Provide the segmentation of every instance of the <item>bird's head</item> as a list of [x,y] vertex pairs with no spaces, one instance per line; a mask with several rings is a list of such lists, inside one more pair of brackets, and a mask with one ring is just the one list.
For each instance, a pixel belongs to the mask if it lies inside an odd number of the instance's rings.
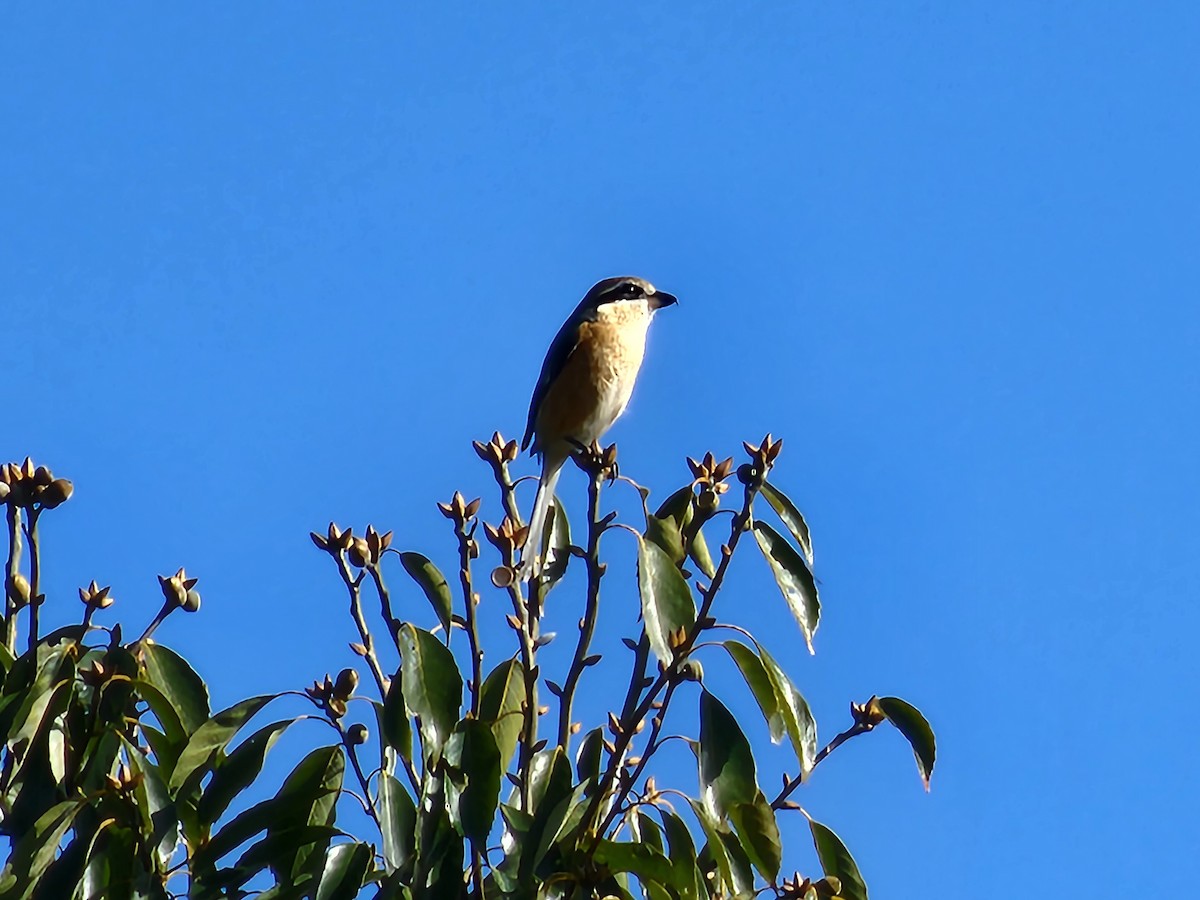
[[618,310],[622,304],[631,304],[650,313],[667,306],[677,303],[677,298],[671,294],[658,290],[649,282],[643,279],[631,276],[620,276],[602,280],[592,287],[581,303],[581,309],[592,314],[601,314],[606,310]]

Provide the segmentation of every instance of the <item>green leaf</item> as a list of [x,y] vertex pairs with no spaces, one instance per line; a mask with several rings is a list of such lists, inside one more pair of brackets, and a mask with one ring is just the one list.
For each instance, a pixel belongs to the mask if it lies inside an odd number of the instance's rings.
[[426,557],[419,553],[408,551],[399,554],[402,565],[411,577],[417,582],[432,606],[448,637],[451,628],[452,600],[449,584],[439,569]]
[[768,525],[757,520],[753,527],[757,542],[769,564],[773,575],[783,594],[793,615],[800,627],[810,653],[814,652],[812,641],[819,624],[820,606],[817,588],[812,574],[797,551],[780,535]]
[[912,747],[925,790],[930,791],[930,781],[936,758],[936,743],[934,733],[928,722],[917,708],[897,697],[883,697],[878,699],[879,705],[888,719],[907,739]]
[[678,523],[672,518],[662,518],[652,515],[646,515],[647,525],[644,537],[654,543],[664,551],[672,563],[676,566],[682,563],[686,556],[683,545],[681,532]]
[[638,562],[638,578],[643,617],[652,648],[660,662],[668,666],[674,658],[673,637],[690,631],[696,620],[696,610],[691,592],[681,573],[664,550],[656,544],[639,537]]
[[750,746],[735,718],[724,705],[706,690],[702,689],[700,701],[699,761],[701,794],[706,808],[718,819],[724,818],[736,805],[753,802],[758,792],[754,760]]
[[[286,778],[276,797],[282,807],[298,806],[299,814],[282,817],[268,827],[268,834],[302,825],[333,826],[336,814],[336,804],[341,791],[345,766],[345,759],[340,746],[328,746],[311,751]],[[326,841],[317,841],[298,849],[279,865],[276,873],[286,880],[298,881],[302,873],[310,869],[314,857],[324,852]]]
[[542,571],[542,579],[546,586],[547,591],[557,583],[564,575],[571,556],[569,549],[571,545],[571,537],[569,519],[560,499],[555,495],[548,514],[548,526],[544,531],[543,538],[542,557],[545,561]]
[[671,861],[658,849],[643,843],[619,842],[602,839],[596,844],[592,858],[593,862],[613,873],[627,872],[635,875],[644,883],[655,883],[676,887],[677,873]]
[[67,800],[52,806],[38,818],[29,831],[23,834],[15,841],[9,861],[0,875],[0,900],[24,899],[31,896],[41,876],[55,860],[60,842],[72,825],[77,814],[85,804],[85,800]]
[[[162,726],[163,732],[169,747],[173,749],[175,759],[186,743],[190,732],[184,726],[179,713],[172,704],[170,697],[152,682],[146,679],[137,679],[134,683],[135,690],[142,699],[146,701],[154,715]],[[160,764],[165,761],[160,759]],[[173,759],[171,765],[175,764]]]
[[411,762],[412,758],[412,725],[408,709],[405,702],[403,688],[403,669],[401,668],[391,680],[384,702],[377,712],[381,732],[386,745],[399,753],[402,758]]
[[491,727],[500,755],[501,770],[506,772],[513,758],[523,723],[522,709],[526,691],[523,666],[517,659],[510,659],[501,663],[485,678],[480,695],[479,718]]
[[626,814],[628,819],[632,836],[635,843],[643,843],[665,853],[665,846],[661,829],[657,822],[639,808],[631,811],[633,815]]
[[803,553],[808,566],[812,568],[814,559],[810,533],[808,526],[803,516],[788,497],[771,484],[764,482],[761,489],[763,495],[792,535]]
[[675,883],[678,889],[681,900],[706,900],[708,895],[704,880],[697,864],[697,856],[693,840],[687,826],[679,815],[672,811],[660,808],[659,812],[662,818],[670,850],[669,856],[676,871]]
[[436,758],[458,719],[462,700],[462,680],[452,653],[431,634],[408,623],[403,623],[398,631],[397,640],[402,657],[402,689],[407,706],[418,718],[426,758]]
[[384,860],[389,872],[406,866],[411,862],[415,848],[415,831],[417,816],[415,804],[412,798],[395,777],[384,771],[380,776],[378,801],[381,825]]
[[779,702],[773,682],[756,652],[741,642],[731,639],[722,643],[733,659],[760,708],[768,726],[772,742],[779,743],[784,735],[784,723],[779,708]]
[[189,735],[210,718],[209,696],[206,685],[183,657],[164,646],[152,643],[141,644],[141,652],[146,679],[156,686],[169,701],[172,708],[177,712],[184,729]]
[[677,490],[667,497],[656,511],[655,516],[660,519],[672,518],[681,529],[688,520],[694,498],[694,485],[690,484]]
[[580,782],[587,782],[593,789],[600,776],[604,735],[602,727],[597,727],[588,732],[581,742],[576,755],[575,771]]
[[[278,695],[263,695],[242,701],[216,714],[196,729],[181,753],[168,782],[168,788],[175,797],[189,794],[211,768],[216,757],[228,744],[247,721]],[[180,790],[186,786],[188,790]]]
[[362,886],[372,859],[371,847],[364,843],[355,842],[339,844],[328,848],[314,900],[354,900]]
[[825,874],[837,877],[841,882],[840,896],[848,900],[867,900],[867,890],[856,863],[842,841],[831,829],[809,817],[810,828],[817,854]]
[[491,729],[487,723],[472,718],[458,722],[446,745],[444,759],[447,767],[446,794],[451,822],[459,833],[475,841],[484,841],[490,831],[499,800],[501,781],[501,756]]
[[174,803],[158,769],[141,751],[136,745],[123,738],[123,742],[132,772],[141,776],[140,782],[135,782],[133,793],[142,819],[141,840],[145,841],[147,837],[154,850],[155,873],[161,875],[169,869],[179,836],[179,822]]
[[806,779],[814,764],[817,751],[817,733],[816,724],[808,704],[787,674],[764,647],[756,642],[761,662],[774,687],[780,715],[801,768],[802,777]]
[[782,841],[774,812],[765,796],[759,791],[753,802],[738,804],[730,811],[730,819],[752,863],[767,880],[773,882],[779,873],[782,860]]
[[296,720],[287,719],[274,722],[259,729],[236,748],[215,768],[212,779],[201,796],[197,811],[200,818],[205,824],[213,824],[225,812],[232,801],[254,782],[262,770],[266,755],[285,730]]
[[[324,845],[334,837],[343,836],[343,832],[333,826],[319,826],[301,825],[272,832],[255,843],[242,854],[232,868],[222,870],[219,876],[223,889],[239,888],[266,868],[280,868],[284,859],[292,856],[298,849],[319,841]],[[236,891],[228,891],[234,896],[238,895]]]
[[[735,839],[727,841],[733,837],[711,813],[703,802],[689,798],[689,803],[706,837],[707,843],[698,860],[702,861],[707,853],[715,867],[719,883],[708,885],[713,889],[723,889],[728,894],[739,895],[752,889],[752,875],[748,858]],[[706,891],[702,898],[708,895]]]
[[702,529],[697,529],[688,546],[688,555],[704,575],[710,579],[715,576],[716,569]]

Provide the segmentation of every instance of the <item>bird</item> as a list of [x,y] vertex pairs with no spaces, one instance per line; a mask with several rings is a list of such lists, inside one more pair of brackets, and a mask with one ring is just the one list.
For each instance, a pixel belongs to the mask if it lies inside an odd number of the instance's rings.
[[542,568],[541,549],[550,507],[561,468],[574,451],[598,441],[623,413],[631,396],[643,359],[648,328],[655,311],[677,303],[677,297],[657,289],[648,281],[630,275],[599,280],[586,294],[552,340],[533,392],[521,449],[541,458],[541,473],[518,574],[522,580],[539,575]]

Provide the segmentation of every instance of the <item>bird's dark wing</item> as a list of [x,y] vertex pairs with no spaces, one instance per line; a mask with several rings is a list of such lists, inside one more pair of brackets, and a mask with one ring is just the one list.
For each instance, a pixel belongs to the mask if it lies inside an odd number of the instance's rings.
[[543,363],[539,377],[532,396],[527,421],[527,425],[521,446],[522,451],[529,446],[534,434],[538,410],[550,387],[578,345],[580,324],[595,318],[594,311],[590,316],[581,304],[562,326],[552,342]]

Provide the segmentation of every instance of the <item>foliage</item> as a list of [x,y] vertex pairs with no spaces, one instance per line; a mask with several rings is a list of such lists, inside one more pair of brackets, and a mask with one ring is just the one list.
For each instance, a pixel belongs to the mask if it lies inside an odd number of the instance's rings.
[[[335,898],[634,897],[656,900],[749,897],[765,889],[785,898],[867,897],[863,879],[851,854],[832,829],[809,817],[820,874],[783,876],[778,814],[801,807],[791,798],[824,759],[847,740],[888,720],[910,741],[926,788],[934,763],[934,734],[914,706],[891,696],[851,705],[852,724],[820,749],[810,708],[788,673],[751,633],[717,615],[730,562],[743,546],[758,545],[810,650],[821,616],[809,528],[791,500],[768,479],[783,443],[767,437],[735,471],[733,460],[688,460],[693,478],[651,512],[647,490],[617,474],[615,448],[581,450],[576,461],[589,477],[586,535],[576,545],[559,502],[541,550],[548,559],[540,576],[523,583],[514,574],[526,537],[509,468],[518,448],[498,435],[474,447],[495,475],[503,517],[492,525],[459,493],[440,508],[452,528],[458,556],[453,585],[427,556],[392,549],[392,532],[328,529],[311,537],[341,578],[360,640],[351,645],[370,673],[366,690],[351,667],[302,691],[252,697],[213,713],[204,681],[181,656],[153,640],[158,627],[172,612],[199,610],[198,583],[183,570],[158,578],[164,606],[136,641],[92,621],[114,598],[95,582],[80,591],[82,621],[42,634],[39,518],[71,497],[72,485],[29,461],[0,469],[9,545],[0,654],[0,830],[12,844],[0,878],[0,900],[15,898]],[[622,641],[631,656],[621,704],[587,731],[572,714],[583,684],[603,658],[594,643],[603,597],[626,592],[606,576],[600,540],[617,528],[635,537],[641,632]],[[797,765],[774,799],[764,793],[750,742],[721,697],[737,687],[706,681],[700,661],[705,654],[728,654],[760,711],[772,741],[789,744]],[[564,672],[543,671],[548,596],[572,564],[584,568],[584,610]],[[334,740],[309,751],[273,791],[263,783],[266,756],[283,733],[299,721],[320,723]],[[514,652],[485,669],[479,614],[484,595],[506,598]],[[392,556],[432,608],[432,632],[398,615],[383,571]],[[698,796],[660,785],[661,749],[672,737],[686,742],[697,758]],[[602,491],[619,479],[639,491],[645,523],[634,528],[602,512]],[[365,840],[337,827],[344,803],[359,805],[376,832]],[[370,622],[379,620],[401,663],[385,670]],[[480,527],[499,558],[486,587],[480,577]],[[309,709],[249,729],[260,712],[289,704]],[[667,732],[680,718],[699,725],[692,736]],[[736,486],[736,507],[723,511],[720,500]],[[19,621],[27,619],[25,649],[18,655]],[[718,531],[722,541],[714,555],[707,538]],[[370,727],[350,713],[369,709]],[[766,509],[782,529],[756,517]],[[269,798],[247,806],[248,793]]]

